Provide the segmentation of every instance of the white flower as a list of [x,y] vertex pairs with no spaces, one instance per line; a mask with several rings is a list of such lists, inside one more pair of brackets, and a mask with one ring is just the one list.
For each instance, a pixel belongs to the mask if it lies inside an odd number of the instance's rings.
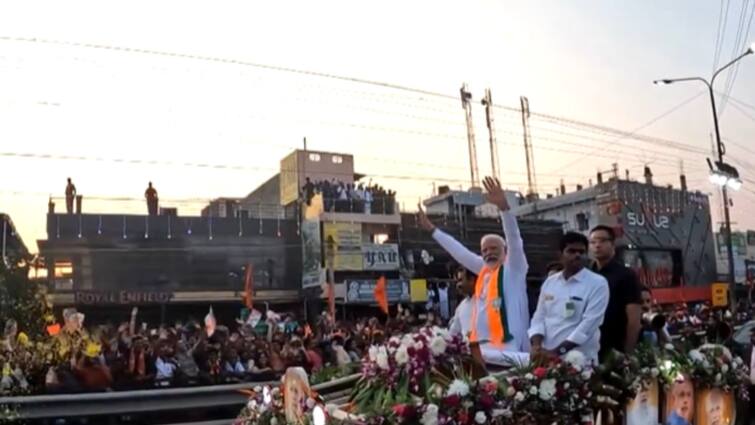
[[388,356],[387,351],[386,353],[384,349],[377,353],[376,362],[378,366],[378,367],[384,370],[389,370]]
[[270,425],[278,425],[278,421],[277,418],[273,417],[272,416],[269,422]]
[[444,338],[440,336],[436,336],[431,340],[430,345],[431,350],[433,355],[437,356],[445,353],[447,345]]
[[712,366],[710,362],[706,359],[702,361],[702,364],[703,368],[708,369],[710,369]]
[[521,402],[525,400],[525,394],[521,392],[517,392],[514,398],[516,402]]
[[715,375],[715,381],[717,382],[721,382],[722,380],[722,375],[723,374],[719,373]]
[[555,396],[556,392],[556,379],[546,379],[541,382],[539,388],[539,398],[545,401],[551,400]]
[[651,376],[655,378],[656,377],[658,377],[660,372],[658,368],[652,368],[650,372]]
[[529,373],[528,372],[525,376],[525,379],[530,380],[534,380],[534,378],[535,378],[533,374]]
[[664,345],[664,347],[665,349],[671,351],[675,350],[674,344],[668,343]]
[[722,365],[721,370],[722,373],[727,373],[729,370],[729,366],[727,364],[723,364],[725,365]]
[[247,404],[247,408],[250,410],[255,410],[256,406],[257,408],[257,404],[256,400],[252,399],[250,400],[249,400]]
[[568,382],[566,382],[563,387],[565,389],[563,390],[568,390],[569,387],[570,389],[570,383]]
[[516,390],[511,386],[508,386],[506,390],[506,396],[510,398],[511,397],[512,397],[516,394]]
[[406,346],[400,346],[397,350],[395,354],[395,358],[398,365],[403,365],[409,362],[409,357]]
[[586,364],[587,360],[585,356],[582,352],[575,350],[570,350],[565,356],[564,361],[571,365],[575,369],[580,372]]
[[513,412],[509,409],[493,409],[491,412],[491,416],[494,418],[503,416],[503,417],[507,418],[511,418],[513,416]]
[[461,397],[466,397],[469,393],[469,387],[467,383],[459,379],[455,379],[450,385],[447,391],[447,396],[453,395],[457,395]]
[[429,404],[427,407],[420,420],[421,425],[438,425],[438,415],[439,409],[437,405],[433,404]]
[[370,361],[375,362],[377,361],[378,349],[378,347],[373,345],[373,346],[370,347],[368,352]]
[[704,356],[699,350],[694,349],[690,351],[689,350],[688,356],[691,360],[697,363],[701,363],[705,361],[705,357]]
[[487,418],[487,417],[483,411],[478,411],[475,416],[475,422],[479,424],[483,424],[486,422]]
[[591,378],[592,374],[592,370],[588,369],[585,369],[581,374],[582,379],[587,380],[588,380]]
[[738,366],[741,366],[743,364],[743,360],[739,357],[735,357],[734,360],[734,364]]
[[538,388],[536,386],[532,386],[529,391],[531,395],[537,395],[538,393]]

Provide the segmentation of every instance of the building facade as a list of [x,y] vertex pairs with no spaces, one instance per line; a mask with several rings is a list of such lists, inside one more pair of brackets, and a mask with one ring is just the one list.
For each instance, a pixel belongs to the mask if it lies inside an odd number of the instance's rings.
[[564,225],[564,230],[587,233],[598,224],[612,227],[618,236],[617,245],[623,262],[635,270],[644,285],[654,289],[654,297],[665,302],[691,301],[711,298],[709,285],[717,280],[715,252],[708,195],[679,188],[654,186],[651,181],[642,182],[614,179],[570,193],[520,206],[514,211],[520,217],[556,220]]

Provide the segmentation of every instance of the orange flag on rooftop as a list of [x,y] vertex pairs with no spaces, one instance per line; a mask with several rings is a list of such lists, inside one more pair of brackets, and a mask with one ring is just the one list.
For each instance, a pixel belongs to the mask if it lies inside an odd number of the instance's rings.
[[244,297],[244,301],[247,308],[251,311],[253,307],[253,301],[252,297],[253,289],[253,267],[251,263],[248,263],[246,267],[245,278]]
[[378,280],[374,291],[374,295],[377,302],[382,311],[386,314],[388,314],[388,302],[386,288],[386,280],[384,276],[381,276]]

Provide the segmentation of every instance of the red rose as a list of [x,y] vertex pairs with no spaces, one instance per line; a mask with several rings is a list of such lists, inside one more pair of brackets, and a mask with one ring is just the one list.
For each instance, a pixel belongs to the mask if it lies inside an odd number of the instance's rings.
[[456,407],[460,404],[461,400],[460,396],[455,394],[444,398],[443,400],[443,404],[449,407]]
[[490,395],[485,394],[487,395],[482,395],[479,400],[479,404],[483,409],[488,410],[492,408],[495,403],[495,399]]
[[457,417],[459,424],[464,425],[469,423],[469,416],[466,410],[463,410],[458,413]]
[[399,417],[403,419],[408,419],[414,416],[415,411],[414,407],[408,404],[398,404],[393,407],[393,413]]
[[543,367],[539,367],[535,369],[534,368],[533,375],[539,379],[543,379],[547,374],[547,369]]

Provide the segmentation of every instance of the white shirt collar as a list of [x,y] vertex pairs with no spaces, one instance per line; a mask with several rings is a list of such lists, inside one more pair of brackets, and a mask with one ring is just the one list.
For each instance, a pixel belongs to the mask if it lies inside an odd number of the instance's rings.
[[585,281],[585,279],[589,271],[585,266],[581,270],[567,279],[563,276],[563,271],[559,272],[558,276],[558,280],[562,283],[579,282]]

